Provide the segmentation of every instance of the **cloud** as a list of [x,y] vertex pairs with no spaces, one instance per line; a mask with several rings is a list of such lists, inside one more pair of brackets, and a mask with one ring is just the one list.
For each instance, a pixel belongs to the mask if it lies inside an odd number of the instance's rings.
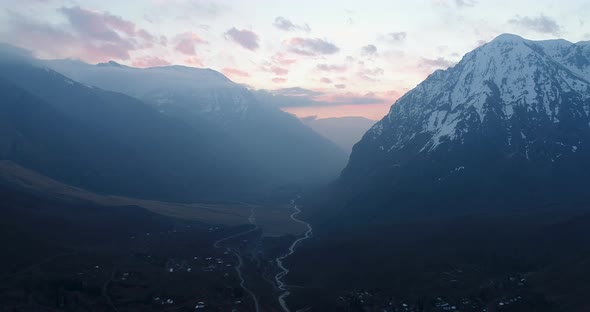
[[186,55],[196,55],[196,51],[195,47],[196,45],[207,44],[208,42],[204,40],[197,34],[193,32],[186,32],[176,37],[177,42],[175,46],[175,50]]
[[348,69],[346,65],[336,65],[322,64],[318,64],[316,67],[317,70],[329,72],[344,72]]
[[120,17],[112,15],[106,12],[97,12],[83,9],[78,6],[74,7],[61,7],[58,11],[65,15],[72,27],[81,35],[89,39],[93,39],[107,41],[120,40],[119,32],[132,37],[135,33],[135,24],[129,21],[124,20]]
[[344,84],[335,84],[334,87],[338,89],[345,89],[346,87],[346,85]]
[[135,59],[131,64],[135,67],[145,68],[154,67],[167,66],[171,65],[171,63],[163,59],[156,57],[151,57],[147,56],[149,57],[143,57]]
[[377,49],[375,45],[371,44],[370,44],[361,48],[361,54],[364,56],[373,56],[377,54]]
[[453,66],[457,63],[441,57],[435,59],[431,59],[422,57],[420,61],[420,66],[424,67],[425,66],[431,68],[441,68],[445,69]]
[[377,81],[377,77],[383,75],[385,71],[381,68],[375,67],[377,68],[364,68],[360,69],[358,73],[357,72],[358,77],[364,80],[371,81]]
[[263,71],[272,73],[278,76],[284,76],[288,74],[289,72],[290,71],[286,68],[285,68],[278,66],[268,64],[263,66],[262,66],[259,68]]
[[407,37],[407,33],[405,32],[390,32],[392,33],[388,33],[385,37],[386,41],[397,44],[399,43],[403,43],[406,39]]
[[274,26],[279,29],[285,31],[295,31],[299,30],[304,31],[309,33],[311,30],[310,26],[307,24],[300,25],[296,24],[285,18],[278,16],[275,20],[273,24],[273,26]]
[[146,41],[151,42],[157,42],[157,41],[156,37],[144,29],[139,29],[137,32],[137,36],[141,38]]
[[282,66],[288,66],[293,64],[297,62],[297,60],[292,58],[288,58],[286,54],[285,53],[279,52],[272,56],[271,61]]
[[271,66],[269,70],[276,75],[282,76],[285,75],[286,75],[290,72],[287,69],[275,66]]
[[222,71],[223,74],[227,76],[235,78],[238,77],[243,78],[250,77],[250,74],[247,72],[234,68],[223,68]]
[[196,53],[195,48],[193,42],[187,39],[182,39],[176,44],[175,49],[177,51],[184,54],[189,55],[195,55]]
[[457,7],[472,7],[479,3],[475,0],[455,0],[455,5],[456,3]]
[[318,116],[316,115],[312,115],[314,116],[307,116],[298,118],[303,122],[305,123],[313,121],[318,119]]
[[287,81],[287,79],[286,78],[282,78],[276,77],[272,79],[272,82],[278,84],[286,83]]
[[196,1],[192,0],[194,1],[190,1],[191,14],[197,14],[201,16],[216,17],[229,10],[230,9],[218,3],[218,1],[202,1],[198,0]]
[[561,32],[561,27],[555,20],[543,15],[536,17],[532,17],[526,16],[522,17],[517,15],[512,19],[508,20],[510,24],[516,25],[526,29],[540,33],[552,34],[558,36]]
[[388,102],[386,99],[379,97],[374,93],[370,92],[364,94],[360,94],[351,92],[347,92],[343,94],[328,94],[321,96],[317,98],[320,102],[329,105],[361,105],[380,104]]
[[205,67],[203,60],[195,56],[185,59],[184,63],[191,66],[196,67]]
[[272,94],[277,95],[283,96],[298,97],[311,97],[318,96],[324,94],[323,92],[313,90],[299,87],[293,87],[289,88],[285,88],[277,90],[272,91]]
[[239,30],[234,27],[230,29],[225,33],[226,38],[228,38],[241,46],[246,49],[253,51],[259,49],[259,38],[257,34],[252,31],[244,29],[245,30]]
[[150,0],[150,2],[157,6],[157,11],[161,13],[176,14],[178,19],[187,20],[193,20],[197,19],[201,20],[204,18],[210,19],[215,18],[232,11],[232,9],[220,3],[222,1],[192,0]]
[[[380,104],[391,102],[388,94],[376,94],[371,92],[362,94],[350,92],[342,93],[329,93],[298,87],[273,90],[260,90],[254,91],[255,96],[262,102],[278,107],[293,107],[328,106],[351,105],[357,105]],[[344,89],[346,85],[334,85],[338,89]]]
[[320,80],[321,83],[330,84],[332,84],[332,80],[326,77],[322,77]]
[[323,39],[315,38],[317,39],[307,38],[303,38],[297,37],[291,39],[287,42],[289,51],[296,54],[308,56],[328,55],[337,53],[341,50],[334,44],[327,41]]
[[472,7],[478,4],[478,0],[432,0],[433,4],[438,6],[449,7],[451,6],[451,2],[455,4],[455,6],[459,8]]
[[89,62],[103,62],[111,60],[129,60],[131,52],[147,48],[158,42],[155,36],[144,30],[137,28],[134,23],[113,15],[107,12],[97,12],[75,7],[69,8],[63,7],[56,10],[66,17],[67,23],[56,25],[28,18],[20,14],[10,11],[6,11],[6,28],[3,35],[4,39],[12,43],[34,51],[41,57],[48,58],[56,58],[73,57]]
[[168,42],[168,38],[165,36],[160,36],[159,41],[159,43],[163,46],[167,46]]

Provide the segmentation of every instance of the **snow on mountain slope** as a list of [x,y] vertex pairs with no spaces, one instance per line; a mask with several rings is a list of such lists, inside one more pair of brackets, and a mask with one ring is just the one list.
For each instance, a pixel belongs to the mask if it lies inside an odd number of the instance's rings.
[[[533,42],[514,35],[505,34],[498,37],[491,42],[469,53],[455,66],[444,71],[440,70],[433,73],[426,80],[395,103],[386,117],[372,128],[366,135],[368,140],[381,140],[388,136],[378,149],[388,152],[402,148],[406,144],[422,134],[426,134],[430,138],[421,146],[420,151],[425,152],[436,150],[444,142],[459,140],[469,131],[479,127],[493,114],[506,122],[514,117],[517,110],[533,119],[545,119],[557,124],[564,115],[559,109],[570,109],[575,110],[574,114],[587,120],[589,126],[590,105],[588,101],[590,94],[589,70],[590,46],[587,42],[574,44],[561,40]],[[566,107],[564,102],[573,102],[586,103],[578,107]],[[506,123],[506,127],[514,126]]]
[[532,41],[513,35],[503,35],[465,55],[457,65],[446,70],[436,71],[392,106],[388,115],[372,127],[354,147],[348,164],[337,183],[340,194],[348,204],[344,209],[351,220],[372,215],[370,222],[388,222],[388,214],[397,218],[402,216],[427,217],[477,211],[495,212],[534,211],[541,209],[569,209],[588,202],[587,182],[590,178],[590,82],[587,74],[590,55],[587,41],[575,44],[562,40]]

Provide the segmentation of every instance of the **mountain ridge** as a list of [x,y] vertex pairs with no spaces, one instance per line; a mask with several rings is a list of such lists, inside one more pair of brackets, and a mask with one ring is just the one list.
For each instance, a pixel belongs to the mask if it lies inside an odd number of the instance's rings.
[[[163,114],[183,121],[188,124],[208,123],[210,129],[217,129],[231,139],[239,153],[250,160],[258,175],[282,183],[311,183],[327,181],[336,177],[345,164],[347,155],[342,149],[304,125],[295,117],[273,106],[260,102],[247,88],[233,82],[221,73],[213,70],[179,66],[171,66],[148,68],[140,68],[113,66],[99,66],[65,60],[44,62],[49,67],[86,84],[121,93],[137,98]],[[293,144],[297,144],[298,148],[292,148]]]
[[[586,42],[575,44],[559,43],[561,49],[555,49],[556,41],[535,42],[513,35],[502,35],[487,44],[467,53],[457,65],[446,70],[438,70],[396,102],[391,108],[389,114],[371,128],[355,146],[349,162],[337,183],[342,191],[353,195],[344,196],[356,202],[370,198],[378,206],[401,206],[411,210],[434,209],[436,198],[446,206],[482,206],[477,204],[477,193],[486,207],[503,197],[516,200],[504,206],[521,207],[534,203],[538,206],[569,193],[577,199],[584,200],[582,182],[590,165],[585,159],[590,153],[590,84],[583,75],[586,71],[590,53]],[[421,194],[438,194],[430,199],[422,198]],[[540,194],[537,201],[530,199],[534,193]]]

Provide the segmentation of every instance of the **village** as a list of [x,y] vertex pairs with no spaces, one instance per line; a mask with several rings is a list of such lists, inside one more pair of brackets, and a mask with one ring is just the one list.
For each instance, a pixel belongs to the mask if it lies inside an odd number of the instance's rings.
[[351,292],[338,298],[338,306],[344,311],[369,311],[392,312],[443,312],[447,311],[456,312],[499,312],[522,311],[543,311],[543,304],[531,290],[527,282],[526,274],[516,274],[501,278],[489,280],[486,284],[477,289],[470,294],[417,298],[416,296],[403,298],[377,291],[362,290]]
[[[39,265],[0,281],[0,299],[4,304],[0,310],[22,307],[30,305],[45,306],[74,311],[94,311],[97,307],[102,310],[127,311],[250,311],[252,304],[249,297],[242,289],[235,268],[237,261],[235,255],[224,248],[213,248],[213,241],[230,233],[227,229],[184,223],[172,228],[135,234],[102,247],[101,250],[83,251],[67,254],[53,258]],[[16,282],[23,285],[22,291],[13,289],[4,291],[3,287],[9,283],[13,286]],[[53,295],[47,297],[46,292],[35,291],[35,289],[54,288]]]

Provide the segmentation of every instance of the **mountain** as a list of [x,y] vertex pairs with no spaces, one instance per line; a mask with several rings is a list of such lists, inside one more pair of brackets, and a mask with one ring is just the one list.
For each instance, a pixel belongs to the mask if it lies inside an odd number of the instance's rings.
[[396,102],[391,108],[389,114],[371,128],[354,148],[349,163],[338,181],[338,187],[347,196],[349,209],[368,214],[372,206],[381,211],[374,213],[376,219],[383,214],[404,214],[429,216],[480,211],[492,212],[537,209],[557,204],[565,206],[588,201],[586,182],[590,174],[590,42],[571,43],[564,40],[532,41],[507,33],[467,54],[457,65],[446,70],[438,70]]
[[302,122],[310,127],[315,131],[321,135],[335,143],[347,152],[351,152],[353,145],[357,143],[362,138],[363,134],[373,126],[377,122],[363,117],[351,116],[353,117],[323,118],[319,119],[315,117],[301,118]]
[[272,184],[301,182],[312,183],[334,179],[346,164],[346,154],[342,149],[305,126],[295,117],[278,109],[272,105],[260,102],[249,90],[233,82],[220,73],[210,69],[202,69],[180,66],[170,66],[140,69],[126,66],[112,62],[92,65],[70,60],[46,61],[47,66],[75,80],[107,90],[123,93],[141,100],[167,116],[180,119],[190,124],[209,123],[210,127],[216,128],[228,135],[234,144],[234,154],[249,159],[251,168],[256,168],[256,175]]
[[436,72],[393,104],[388,115],[372,127],[354,147],[348,165],[338,180],[328,190],[304,198],[306,218],[312,222],[314,237],[290,259],[289,283],[301,287],[290,296],[290,308],[328,311],[409,310],[418,311],[442,311],[454,307],[458,311],[588,311],[588,304],[580,294],[586,292],[585,277],[590,276],[588,238],[584,231],[590,224],[590,195],[587,191],[590,171],[590,42],[570,43],[564,40],[532,41],[512,35],[502,35],[464,56],[456,66]]
[[198,124],[188,124],[159,112],[135,98],[78,83],[40,64],[36,60],[24,57],[14,58],[3,55],[0,62],[0,95],[2,99],[0,107],[0,158],[9,160],[65,183],[102,193],[173,200],[187,200],[234,195],[251,190],[267,181],[258,179],[247,157],[234,157],[235,145],[228,136],[205,122]]

